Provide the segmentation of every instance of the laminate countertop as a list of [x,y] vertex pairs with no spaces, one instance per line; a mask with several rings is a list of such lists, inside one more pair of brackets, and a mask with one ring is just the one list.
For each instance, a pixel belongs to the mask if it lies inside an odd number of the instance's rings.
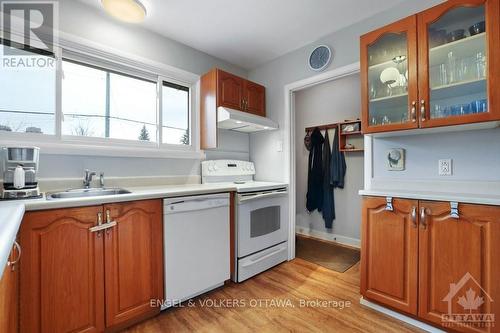
[[358,194],[365,196],[375,196],[399,198],[422,200],[439,201],[453,202],[477,204],[492,205],[500,206],[500,195],[486,194],[448,193],[450,192],[425,191],[400,190],[384,189],[371,189],[369,190],[360,190]]
[[125,187],[132,193],[115,195],[78,198],[46,200],[46,198],[0,202],[0,267],[2,270],[1,275],[6,264],[24,215],[25,211],[30,211],[65,208],[99,205],[103,204],[141,200],[166,198],[227,192],[236,191],[236,187],[229,184],[188,184],[186,185],[170,185],[139,187]]
[[25,207],[23,203],[4,202],[0,204],[0,267],[2,270],[0,273],[0,277],[2,276],[4,268],[6,265],[19,228],[25,211]]

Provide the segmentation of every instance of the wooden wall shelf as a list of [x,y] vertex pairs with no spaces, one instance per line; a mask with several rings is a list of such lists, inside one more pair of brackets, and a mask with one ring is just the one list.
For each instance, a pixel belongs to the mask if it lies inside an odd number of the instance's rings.
[[[336,135],[338,135],[339,141],[338,139],[339,145],[339,150],[343,152],[363,152],[365,149],[361,148],[346,149],[345,146],[348,142],[349,138],[354,138],[352,137],[358,136],[362,137],[363,135],[361,130],[362,126],[360,118],[355,120],[345,120],[341,122],[313,126],[305,128],[305,132],[312,132],[316,128],[322,131],[332,129],[336,129]],[[350,132],[342,132],[341,130],[343,125],[349,125],[351,124],[359,124],[359,130]]]

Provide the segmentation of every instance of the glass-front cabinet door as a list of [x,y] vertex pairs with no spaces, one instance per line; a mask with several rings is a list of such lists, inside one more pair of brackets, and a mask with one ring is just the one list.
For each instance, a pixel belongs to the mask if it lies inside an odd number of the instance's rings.
[[417,20],[415,15],[369,33],[361,37],[361,66],[363,133],[369,133],[418,128],[418,100],[417,95],[418,91],[417,78]]
[[493,39],[489,34],[499,29],[493,28],[497,15],[494,11],[497,0],[469,0],[465,1],[449,1],[423,12],[418,15],[419,81],[419,93],[420,127],[432,127],[472,123],[499,119],[499,109],[492,107],[492,96],[493,92],[490,85],[494,66],[489,66],[492,59]]

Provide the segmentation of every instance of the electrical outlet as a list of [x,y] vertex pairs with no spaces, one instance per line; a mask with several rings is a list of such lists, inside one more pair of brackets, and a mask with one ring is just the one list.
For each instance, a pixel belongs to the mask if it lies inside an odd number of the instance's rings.
[[451,176],[452,174],[452,159],[440,159],[438,163],[439,171],[439,175],[442,176]]

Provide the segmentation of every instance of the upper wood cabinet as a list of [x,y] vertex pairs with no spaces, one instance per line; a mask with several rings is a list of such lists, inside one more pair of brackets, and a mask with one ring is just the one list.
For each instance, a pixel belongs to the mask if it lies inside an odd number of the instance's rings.
[[[500,267],[499,263],[500,251],[500,207],[460,204],[458,210],[458,215],[454,218],[450,216],[450,203],[422,201],[420,205],[419,252],[419,317],[431,322],[441,325],[443,321],[443,316],[450,314],[464,315],[473,314],[491,314],[500,315],[500,303],[496,300],[500,299]],[[466,326],[458,330],[464,332],[500,332],[500,327],[496,326],[491,328],[482,326],[478,323],[466,322]]]
[[217,95],[218,101],[217,106],[223,106],[239,110],[243,110],[244,106],[244,82],[245,80],[239,77],[221,70],[217,70]]
[[158,313],[159,309],[150,306],[151,299],[163,299],[163,250],[162,204],[161,200],[151,200],[107,205],[103,206],[106,218],[116,222],[116,226],[107,230],[105,237],[105,244],[106,320],[107,326],[116,326],[137,318]]
[[416,103],[418,96],[417,73],[417,16],[412,16],[372,32],[361,37],[361,71],[362,93],[362,115],[363,133],[372,133],[378,131],[385,131],[418,128],[418,113]]
[[393,201],[393,210],[387,210],[385,198],[375,197],[363,199],[362,239],[361,276],[361,292],[365,297],[375,300],[399,310],[413,315],[417,314],[418,231],[416,219],[416,214],[418,207],[418,201],[397,199]]
[[162,200],[150,200],[109,205],[69,209],[60,209],[26,213],[20,231],[20,243],[23,249],[23,256],[21,260],[20,303],[20,331],[37,333],[54,332],[102,332],[110,328],[116,330],[159,312],[159,308],[150,308],[150,299],[163,299]]
[[500,282],[500,266],[497,261],[500,256],[500,207],[468,204],[459,204],[456,208],[449,202],[420,201],[404,199],[392,199],[392,210],[386,205],[386,198],[374,197],[365,197],[363,201],[362,222],[361,289],[363,297],[402,312],[410,314],[447,331],[466,332],[500,332],[500,327],[493,322],[500,314]]
[[202,149],[210,149],[217,148],[217,108],[220,106],[265,117],[265,87],[232,74],[223,71],[219,69],[213,69],[201,77],[201,90],[200,94],[201,98],[200,104],[200,145]]
[[500,54],[498,37],[500,16],[498,0],[451,0],[418,14],[367,34],[361,37],[361,66],[364,134],[417,128],[426,128],[500,120],[500,105],[493,91],[498,90],[499,67],[498,58]]
[[244,96],[244,111],[255,114],[261,116],[265,117],[265,88],[261,85],[254,83],[250,81],[245,81]]

